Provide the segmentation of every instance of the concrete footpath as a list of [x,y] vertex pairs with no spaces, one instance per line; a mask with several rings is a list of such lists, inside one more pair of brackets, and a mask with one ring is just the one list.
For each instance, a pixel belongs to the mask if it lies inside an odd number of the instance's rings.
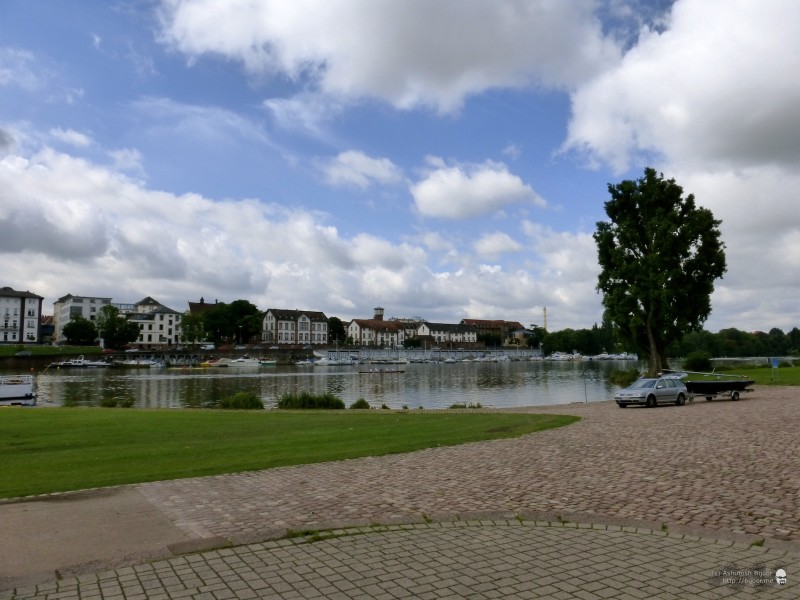
[[[800,416],[800,389],[775,387],[762,389],[738,402],[697,402],[681,407],[618,410],[611,402],[535,408],[528,411],[577,414],[584,419],[575,425],[516,438],[397,455],[211,477],[149,483],[0,502],[0,599],[25,598],[640,598],[800,597],[800,455],[794,451]],[[775,577],[786,570],[784,585]]]

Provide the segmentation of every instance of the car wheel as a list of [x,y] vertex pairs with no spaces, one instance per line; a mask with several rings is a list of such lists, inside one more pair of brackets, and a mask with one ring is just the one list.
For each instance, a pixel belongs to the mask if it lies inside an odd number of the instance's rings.
[[657,406],[657,402],[655,396],[652,395],[647,398],[645,406],[648,408],[653,408]]
[[681,393],[680,393],[677,398],[676,403],[677,406],[681,406],[685,404],[685,396]]
[[618,404],[619,408],[626,408],[628,404],[620,403]]

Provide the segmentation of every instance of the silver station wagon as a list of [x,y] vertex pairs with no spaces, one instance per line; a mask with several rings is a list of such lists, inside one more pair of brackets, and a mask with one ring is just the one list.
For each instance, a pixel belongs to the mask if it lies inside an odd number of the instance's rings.
[[614,398],[619,408],[624,408],[630,405],[644,405],[651,408],[656,406],[660,403],[674,403],[679,406],[684,404],[688,396],[687,388],[680,378],[673,376],[664,376],[656,378],[641,378],[628,387],[618,392]]

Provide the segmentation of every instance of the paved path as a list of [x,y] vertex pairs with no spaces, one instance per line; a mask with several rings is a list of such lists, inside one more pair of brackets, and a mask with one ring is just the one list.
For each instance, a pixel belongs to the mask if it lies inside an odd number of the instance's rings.
[[[770,597],[798,597],[800,576],[800,455],[795,451],[800,412],[800,389],[763,388],[739,401],[696,402],[687,406],[621,410],[609,403],[529,409],[533,412],[564,412],[585,417],[576,425],[517,438],[389,456],[223,476],[160,482],[0,505],[0,590],[0,597],[117,598],[144,597],[338,597],[348,598],[431,597],[679,598],[767,592]],[[263,542],[294,531],[339,529],[333,538],[302,544],[295,540]],[[781,565],[788,571],[788,586],[757,587],[758,572],[775,570]],[[721,581],[720,571],[736,571],[742,581]],[[341,529],[372,524],[385,526],[378,529]],[[229,544],[234,548],[184,554]]]

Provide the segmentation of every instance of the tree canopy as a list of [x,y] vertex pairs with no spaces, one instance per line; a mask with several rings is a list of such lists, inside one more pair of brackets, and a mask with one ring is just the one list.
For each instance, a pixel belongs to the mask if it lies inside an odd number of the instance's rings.
[[138,325],[120,314],[119,309],[111,305],[105,305],[101,309],[97,317],[97,329],[100,336],[103,340],[104,347],[117,349],[137,340],[140,331]]
[[710,298],[716,280],[726,272],[726,260],[718,222],[709,209],[696,207],[693,194],[683,197],[683,189],[672,179],[666,180],[652,168],[646,168],[643,177],[637,180],[627,180],[607,186],[612,199],[604,204],[610,222],[598,222],[594,236],[601,268],[597,288],[602,294],[606,314],[618,329],[622,337],[632,343],[648,358],[650,375],[668,367],[666,348],[688,332],[698,330],[711,312]]
[[246,300],[241,299],[233,301],[229,304],[219,303],[203,314],[203,328],[211,341],[218,345],[224,342],[229,343],[249,343],[253,339],[259,339],[262,326],[263,313],[254,305]]
[[98,334],[94,323],[80,315],[74,315],[71,319],[63,328],[62,332],[66,339],[68,344],[85,346],[94,345]]

